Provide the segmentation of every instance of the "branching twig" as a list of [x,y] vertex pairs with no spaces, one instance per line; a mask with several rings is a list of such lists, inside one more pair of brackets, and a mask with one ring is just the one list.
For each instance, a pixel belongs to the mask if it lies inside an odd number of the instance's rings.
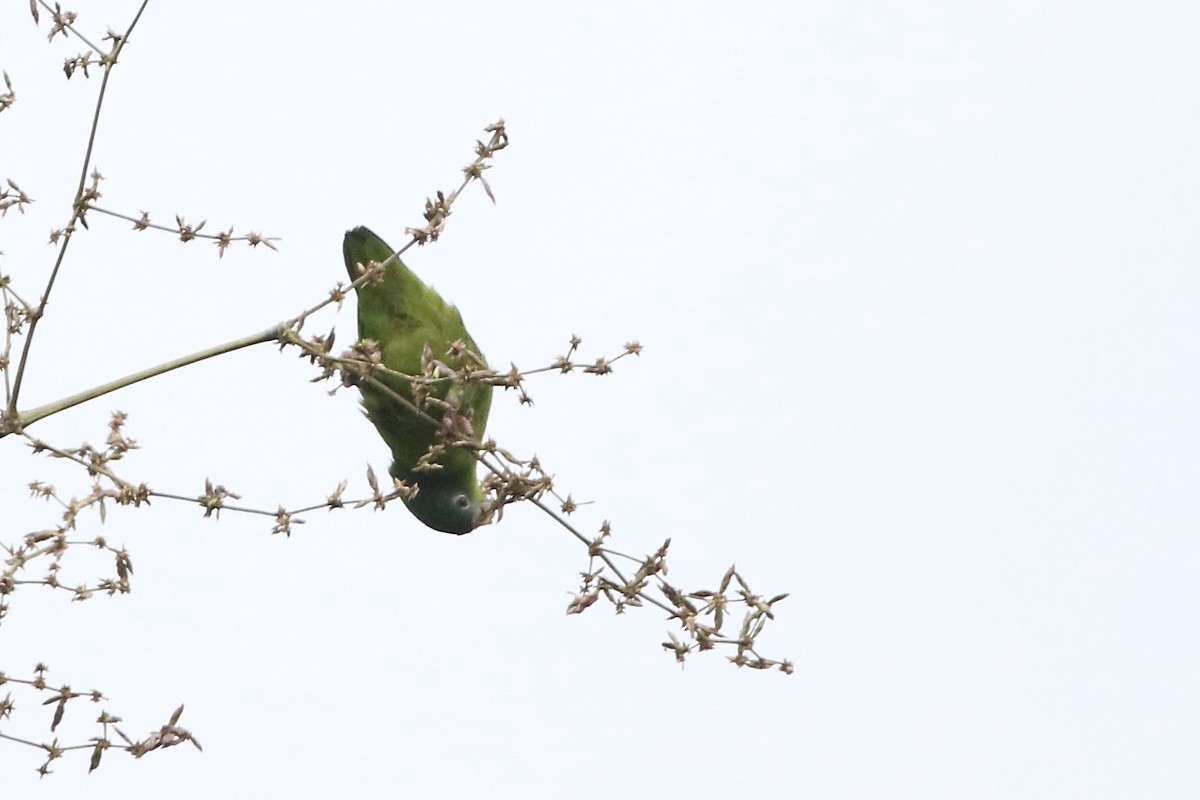
[[[36,328],[43,317],[78,219],[82,224],[88,198],[86,189],[100,117],[111,73],[125,44],[141,17],[149,0],[143,0],[124,34],[120,35],[110,32],[108,37],[112,42],[112,47],[103,57],[104,70],[93,114],[72,212],[53,267],[37,307],[32,313],[11,391],[9,395],[6,416],[12,418],[16,416],[16,410]],[[68,29],[83,41],[87,41],[70,24],[74,19],[74,13],[66,20],[57,4],[52,12],[56,27],[51,31],[50,38],[59,30]],[[50,11],[49,6],[42,2],[43,7]],[[99,49],[89,43],[94,51]]]

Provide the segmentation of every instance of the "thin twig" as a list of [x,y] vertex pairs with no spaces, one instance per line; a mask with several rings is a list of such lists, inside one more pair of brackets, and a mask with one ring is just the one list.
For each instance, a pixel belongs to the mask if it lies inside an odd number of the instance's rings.
[[82,222],[84,210],[84,192],[88,177],[101,113],[111,72],[123,48],[150,0],[143,0],[133,19],[122,36],[114,42],[111,52],[105,56],[104,71],[96,103],[72,210],[72,214],[50,275],[38,306],[33,312],[23,345],[12,390],[8,399],[7,416],[14,418],[35,331],[42,317],[61,267],[77,221]]

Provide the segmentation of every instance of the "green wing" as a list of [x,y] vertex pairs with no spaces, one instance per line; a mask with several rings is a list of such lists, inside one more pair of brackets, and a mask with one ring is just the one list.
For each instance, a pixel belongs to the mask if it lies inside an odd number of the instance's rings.
[[[358,338],[376,340],[386,368],[408,375],[420,375],[423,349],[429,346],[435,359],[456,370],[477,364],[471,357],[449,353],[451,343],[461,342],[482,360],[481,352],[466,330],[458,311],[412,273],[385,242],[364,226],[346,232],[343,247],[345,263],[352,280],[360,276],[358,266],[386,262],[385,280],[358,288]],[[476,460],[472,451],[451,447],[435,461],[443,467],[435,471],[412,471],[419,461],[439,439],[438,426],[376,386],[365,384],[361,388],[365,412],[393,454],[390,474],[420,487],[416,497],[406,505],[426,525],[442,532],[465,533],[476,527],[481,511],[483,493],[476,477]],[[452,388],[449,380],[427,388],[428,394],[451,402],[470,425],[471,438],[482,439],[491,401],[491,386],[475,383]],[[379,376],[395,393],[414,403],[410,381],[392,376]],[[444,414],[432,407],[427,412],[440,421]]]

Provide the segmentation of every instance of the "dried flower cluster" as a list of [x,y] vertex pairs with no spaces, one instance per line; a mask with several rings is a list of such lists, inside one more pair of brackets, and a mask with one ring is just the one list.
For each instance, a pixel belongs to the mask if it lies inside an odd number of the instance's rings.
[[[185,707],[179,706],[172,714],[167,723],[141,740],[136,741],[127,736],[117,725],[122,719],[101,711],[96,721],[101,727],[101,734],[91,738],[89,742],[73,745],[63,745],[55,738],[49,742],[37,742],[0,732],[0,740],[33,747],[44,751],[45,759],[36,769],[42,777],[51,773],[50,764],[71,751],[91,751],[89,773],[100,765],[103,753],[115,746],[110,734],[115,733],[125,744],[116,746],[137,758],[152,751],[188,742],[199,750],[203,749],[200,743],[189,731],[178,724]],[[76,700],[85,700],[98,704],[106,700],[100,691],[78,692],[65,685],[54,688],[47,683],[46,674],[50,668],[39,662],[33,669],[33,679],[20,679],[0,672],[0,686],[21,687],[39,698],[48,695],[39,705],[53,708],[49,729],[53,735],[64,719],[68,704]],[[16,706],[9,690],[0,701],[0,723],[9,721]]]

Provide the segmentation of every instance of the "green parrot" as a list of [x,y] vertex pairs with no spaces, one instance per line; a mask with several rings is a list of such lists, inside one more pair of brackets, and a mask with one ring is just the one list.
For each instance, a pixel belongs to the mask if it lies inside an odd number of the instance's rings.
[[[405,375],[422,375],[422,352],[428,345],[434,359],[455,370],[473,366],[486,367],[465,354],[450,352],[450,344],[459,341],[482,360],[482,354],[465,328],[460,313],[406,267],[386,243],[364,226],[346,232],[343,245],[345,264],[352,280],[361,276],[357,266],[387,262],[384,281],[358,286],[358,338],[377,341],[383,365]],[[360,387],[365,413],[392,452],[391,475],[419,488],[415,496],[404,501],[411,512],[425,525],[441,532],[467,534],[479,524],[483,511],[484,492],[476,476],[476,458],[471,450],[451,447],[434,460],[441,469],[413,471],[418,462],[439,439],[438,426],[366,381]],[[428,386],[427,396],[442,398],[458,409],[461,418],[445,420],[445,413],[437,407],[427,407],[427,413],[453,429],[468,431],[471,438],[481,439],[490,409],[492,386],[474,382],[452,388],[450,380]],[[376,376],[400,396],[412,401],[411,381],[383,374]]]

